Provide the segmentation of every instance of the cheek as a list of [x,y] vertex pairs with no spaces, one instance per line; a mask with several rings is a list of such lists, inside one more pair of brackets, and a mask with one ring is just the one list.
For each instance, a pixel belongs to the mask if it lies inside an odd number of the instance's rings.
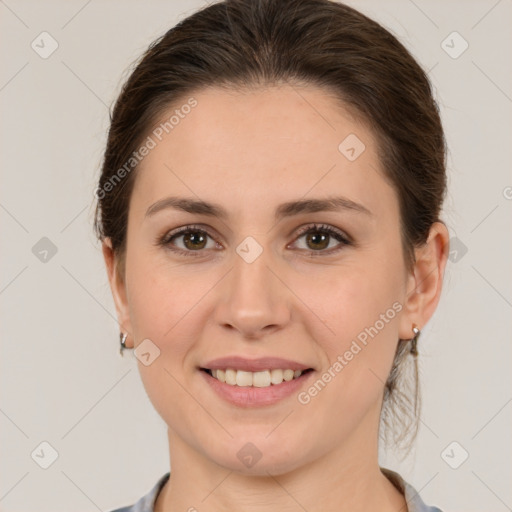
[[319,341],[323,340],[322,344],[331,355],[348,348],[347,343],[359,336],[364,343],[365,331],[376,324],[379,335],[384,338],[397,329],[398,314],[401,309],[400,299],[402,295],[403,283],[401,279],[402,269],[387,258],[365,262],[361,260],[355,263],[355,258],[348,258],[343,264],[326,268],[309,269],[294,281],[288,281],[298,296],[302,298],[306,307],[315,312],[315,317],[310,316]]
[[132,251],[131,258],[127,264],[127,278],[128,300],[130,308],[130,317],[136,342],[148,337],[160,346],[167,340],[173,339],[173,346],[179,347],[181,337],[175,336],[186,316],[193,313],[192,309],[204,292],[203,289],[206,285],[200,276],[194,277],[187,266],[172,262],[158,254],[156,258],[152,251],[141,252]]
[[151,365],[146,367],[139,361],[139,369],[146,388],[150,387],[159,395],[159,390],[169,386],[169,373],[176,374],[176,369],[182,368],[190,341],[199,337],[190,319],[194,317],[194,307],[204,292],[201,278],[197,280],[178,268],[175,263],[170,264],[151,255],[150,251],[142,252],[132,251],[127,257],[127,291],[131,324],[136,347],[145,340],[149,340],[157,346],[160,353]]
[[[147,366],[141,361],[137,361],[140,376],[148,397],[156,410],[168,425],[180,424],[183,418],[192,418],[201,413],[186,391],[187,383],[183,376],[186,357],[195,340],[200,339],[200,334],[197,330],[198,323],[193,321],[198,300],[205,292],[202,280],[192,279],[183,272],[154,260],[150,261],[147,256],[133,256],[130,271],[126,273],[129,293],[130,317],[136,346],[148,339],[158,347],[159,355]],[[175,416],[179,410],[179,419]]]
[[344,267],[339,267],[326,278],[318,278],[313,288],[309,279],[304,281],[301,294],[307,293],[308,305],[314,310],[320,312],[319,316],[322,321],[315,322],[313,336],[321,345],[326,358],[326,370],[321,379],[329,384],[326,399],[343,406],[338,411],[364,409],[373,401],[380,399],[384,384],[390,371],[398,339],[399,318],[401,310],[402,270],[391,258],[377,258],[371,263],[348,264]]

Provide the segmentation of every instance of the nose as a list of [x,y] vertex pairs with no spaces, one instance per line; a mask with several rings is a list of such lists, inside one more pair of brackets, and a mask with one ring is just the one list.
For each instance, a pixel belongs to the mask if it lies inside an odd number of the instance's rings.
[[244,339],[258,340],[271,333],[282,329],[290,320],[291,293],[283,282],[278,270],[271,269],[272,263],[267,255],[268,250],[264,250],[255,261],[249,263],[235,253],[233,267],[224,281],[220,299],[217,303],[215,318],[217,323],[227,330],[236,330]]

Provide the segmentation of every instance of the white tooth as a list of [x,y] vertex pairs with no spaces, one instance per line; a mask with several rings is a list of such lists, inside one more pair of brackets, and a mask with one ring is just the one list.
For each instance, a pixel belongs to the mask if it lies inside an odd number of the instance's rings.
[[237,371],[232,369],[226,369],[225,374],[225,383],[231,385],[236,385],[236,381]]
[[239,369],[236,373],[236,384],[239,386],[243,387],[252,386],[253,384],[252,372],[243,371]]
[[289,381],[293,379],[294,373],[294,371],[290,369],[286,369],[283,373],[283,377],[285,381]]
[[279,384],[283,382],[283,370],[279,369],[275,369],[271,370],[271,383],[275,385]]
[[231,369],[222,370],[222,369],[211,370],[213,377],[220,381],[230,385],[236,385],[242,387],[248,387],[252,386],[257,387],[269,387],[271,384],[276,385],[280,384],[284,381],[289,381],[300,376],[303,372],[300,370],[295,370],[288,369],[284,370],[280,369],[266,370],[258,372],[253,372]]
[[267,387],[271,385],[271,378],[270,371],[268,370],[264,370],[266,371],[256,372],[252,374],[252,385],[256,387]]

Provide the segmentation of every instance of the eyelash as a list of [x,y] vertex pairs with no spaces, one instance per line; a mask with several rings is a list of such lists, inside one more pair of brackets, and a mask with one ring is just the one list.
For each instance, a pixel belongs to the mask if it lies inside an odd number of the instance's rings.
[[[323,224],[312,224],[299,229],[295,240],[310,233],[316,233],[318,232],[329,235],[336,239],[340,244],[337,248],[328,250],[308,251],[312,257],[326,255],[330,255],[339,252],[345,246],[354,245],[350,238],[342,232],[330,226]],[[179,249],[171,246],[171,241],[180,236],[191,233],[200,233],[214,239],[214,238],[208,231],[201,227],[196,225],[188,225],[184,227],[166,234],[157,239],[157,244],[166,248],[176,253],[186,256],[199,257],[201,254],[194,254],[203,252],[205,250],[199,250],[195,251]]]

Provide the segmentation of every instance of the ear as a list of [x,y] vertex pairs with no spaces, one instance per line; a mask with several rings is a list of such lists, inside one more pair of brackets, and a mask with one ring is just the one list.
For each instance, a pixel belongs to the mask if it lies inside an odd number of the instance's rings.
[[407,293],[400,322],[399,335],[401,339],[411,339],[414,335],[412,328],[413,323],[421,330],[433,315],[440,299],[445,269],[449,252],[449,234],[444,222],[435,222],[431,227],[427,241],[422,247],[415,249],[416,260],[413,266],[413,270],[409,276],[407,286]]
[[118,319],[119,327],[121,331],[128,334],[126,345],[129,348],[133,347],[132,328],[129,313],[124,274],[124,265],[121,265],[112,248],[111,239],[105,238],[102,243],[102,251],[106,266],[109,282],[115,305]]

